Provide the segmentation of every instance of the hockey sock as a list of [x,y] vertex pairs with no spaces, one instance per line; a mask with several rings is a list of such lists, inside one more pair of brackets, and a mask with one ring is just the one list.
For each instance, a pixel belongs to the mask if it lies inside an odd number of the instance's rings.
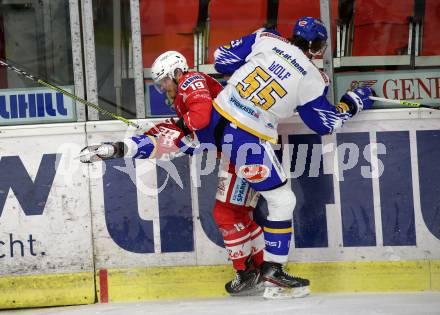
[[264,255],[264,260],[279,263],[283,263],[287,262],[292,232],[292,220],[282,221],[273,221],[267,220],[264,229],[265,248]]
[[223,225],[221,228],[223,235],[224,242],[228,255],[232,262],[234,269],[239,270],[246,270],[247,266],[246,261],[251,253],[251,235],[246,227],[241,224],[228,225],[230,226]]
[[263,254],[265,246],[264,237],[263,231],[261,227],[257,225],[255,221],[251,221],[251,222],[249,226],[249,230],[251,234],[252,261],[255,268],[259,268],[259,267],[263,262]]

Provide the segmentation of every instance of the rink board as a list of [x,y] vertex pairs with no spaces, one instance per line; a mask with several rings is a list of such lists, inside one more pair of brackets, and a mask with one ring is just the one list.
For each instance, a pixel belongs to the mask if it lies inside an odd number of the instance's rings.
[[89,199],[89,186],[86,169],[82,173],[78,160],[73,159],[72,152],[76,155],[79,149],[85,145],[86,141],[84,123],[43,125],[0,127],[0,299],[0,309],[5,308],[94,303],[95,297],[91,218]]
[[433,291],[440,291],[440,261],[432,261],[431,264],[431,286]]
[[95,302],[95,290],[93,273],[56,274],[27,275],[15,276],[4,276],[0,277],[0,290],[2,293],[0,296],[0,308],[12,308],[35,307],[83,304],[90,304]]
[[[156,267],[145,269],[119,269],[101,270],[96,273],[96,277],[98,298],[101,303],[127,301],[197,298],[207,298],[227,295],[224,289],[225,283],[233,278],[234,274],[228,264],[218,266],[168,267]],[[312,293],[345,292],[394,292],[439,291],[438,268],[440,261],[418,260],[418,261],[351,262],[294,263],[289,263],[287,270],[310,280]]]
[[[233,272],[222,245],[222,240],[211,214],[217,187],[217,165],[215,159],[205,164],[207,157],[180,157],[168,163],[122,159],[87,165],[81,164],[75,156],[84,145],[116,140],[131,136],[133,132],[117,121],[28,126],[0,127],[0,166],[0,283],[2,294],[0,308],[49,305],[93,303],[96,291],[99,301],[116,301],[197,297],[211,297],[224,295],[224,284],[233,277]],[[339,133],[323,137],[315,136],[295,118],[279,127],[283,149],[279,154],[297,199],[289,260],[296,275],[311,278],[313,292],[410,291],[440,290],[440,235],[438,209],[440,202],[440,145],[440,122],[438,112],[413,109],[403,110],[370,111],[347,123]],[[263,202],[255,212],[256,222],[263,222],[266,207]],[[350,157],[356,156],[357,162],[350,165]],[[379,144],[387,149],[383,153]],[[380,165],[384,166],[379,177]]]

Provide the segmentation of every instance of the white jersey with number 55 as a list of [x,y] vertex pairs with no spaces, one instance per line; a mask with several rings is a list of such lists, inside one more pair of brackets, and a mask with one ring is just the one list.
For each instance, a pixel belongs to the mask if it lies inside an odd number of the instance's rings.
[[241,128],[263,139],[276,143],[278,139],[277,126],[280,119],[291,117],[298,106],[302,106],[311,103],[326,101],[325,96],[328,84],[328,78],[308,58],[301,50],[283,38],[269,32],[258,32],[233,42],[229,45],[218,48],[215,53],[215,67],[217,71],[226,74],[232,74],[225,89],[220,93],[214,101],[214,106],[220,114]]

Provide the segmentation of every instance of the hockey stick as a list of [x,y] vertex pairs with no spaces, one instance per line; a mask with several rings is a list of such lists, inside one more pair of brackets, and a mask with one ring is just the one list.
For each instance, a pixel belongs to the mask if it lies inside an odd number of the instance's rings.
[[142,129],[139,125],[123,117],[106,110],[99,106],[95,104],[81,98],[59,87],[41,79],[26,72],[8,63],[4,60],[0,58],[0,65],[1,65],[41,85],[56,91],[72,99],[92,108],[93,108],[101,113],[110,117],[121,121],[128,125],[136,128],[137,129]]
[[416,108],[426,108],[440,110],[440,108],[439,106],[423,104],[415,102],[411,102],[403,100],[394,100],[386,98],[377,97],[373,96],[368,97],[372,100],[377,101],[379,101],[387,103],[398,104]]

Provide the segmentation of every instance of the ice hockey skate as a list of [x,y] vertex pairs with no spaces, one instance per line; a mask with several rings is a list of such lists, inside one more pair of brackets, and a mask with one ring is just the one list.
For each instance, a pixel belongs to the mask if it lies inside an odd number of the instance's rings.
[[278,299],[297,298],[304,297],[310,294],[309,286],[310,282],[309,280],[293,276],[284,271],[282,264],[271,262],[264,262],[261,268],[261,274],[262,282],[264,282],[264,290],[263,297],[267,299]]
[[237,271],[234,279],[225,284],[225,288],[228,293],[232,296],[247,296],[262,295],[264,288],[263,282],[260,277],[260,272],[256,269],[248,269],[246,270],[239,270]]

